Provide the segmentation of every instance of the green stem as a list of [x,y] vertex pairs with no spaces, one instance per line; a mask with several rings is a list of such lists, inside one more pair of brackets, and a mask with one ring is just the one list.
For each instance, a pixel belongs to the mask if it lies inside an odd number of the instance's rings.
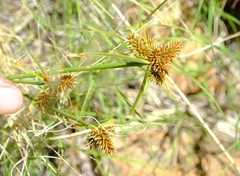
[[19,83],[26,84],[39,85],[43,85],[46,83],[42,81],[43,82],[39,81],[32,81],[18,80],[12,80],[13,83]]
[[80,118],[82,118],[83,114],[82,112],[86,110],[87,108],[88,100],[90,99],[91,93],[92,93],[95,81],[93,78],[93,77],[91,73],[89,80],[90,84],[84,100],[80,114]]
[[84,56],[100,56],[109,57],[123,59],[134,62],[136,62],[145,64],[149,64],[150,62],[148,60],[142,59],[127,55],[123,54],[113,53],[95,52],[88,52],[84,53],[80,53],[74,54],[76,53],[71,54],[70,52],[70,54],[66,54],[67,57],[72,58],[80,58]]
[[[127,62],[125,63],[114,63],[101,65],[85,66],[77,67],[65,68],[54,70],[44,71],[47,73],[68,73],[84,71],[90,71],[99,70],[108,69],[119,68],[132,67],[148,65],[148,63],[131,62]],[[11,75],[6,78],[10,80],[19,79],[32,78],[36,77],[35,75],[27,73],[28,74],[23,74]],[[43,73],[41,72],[33,72],[36,74],[40,75]]]
[[81,117],[77,117],[71,114],[64,111],[60,110],[56,108],[52,108],[54,111],[66,117],[67,118],[74,120],[82,124],[83,125],[88,126],[88,124],[87,123],[83,121]]
[[150,67],[148,66],[145,73],[144,78],[143,80],[137,96],[133,104],[129,113],[129,115],[132,115],[134,112],[136,108],[136,107],[140,100],[144,91],[144,90],[146,83],[148,75],[148,71]]

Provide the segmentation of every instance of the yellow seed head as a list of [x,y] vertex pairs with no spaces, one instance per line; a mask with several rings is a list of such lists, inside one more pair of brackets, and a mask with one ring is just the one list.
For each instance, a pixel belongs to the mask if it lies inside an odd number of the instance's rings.
[[171,65],[175,57],[179,54],[182,47],[182,46],[181,42],[177,41],[170,42],[166,44],[159,46],[155,43],[152,37],[148,37],[142,38],[138,37],[134,34],[130,34],[128,38],[128,43],[130,46],[133,52],[136,52],[139,57],[142,58],[149,60],[150,62],[151,69],[150,70],[149,76],[152,81],[159,85],[161,85],[165,79],[165,76],[169,74]]
[[90,136],[88,138],[87,143],[87,147],[88,145],[90,149],[95,149],[100,147],[106,154],[112,154],[112,153],[115,149],[112,142],[111,137],[111,136],[114,132],[114,128],[113,126],[109,126],[103,127],[99,126],[101,127],[94,127],[91,129]]

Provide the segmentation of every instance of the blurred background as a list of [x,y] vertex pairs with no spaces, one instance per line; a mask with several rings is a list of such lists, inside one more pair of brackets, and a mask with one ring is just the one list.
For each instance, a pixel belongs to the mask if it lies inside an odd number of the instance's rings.
[[[76,85],[67,98],[70,102],[64,107],[77,115],[81,110],[87,111],[99,121],[116,126],[116,133],[112,138],[116,151],[111,155],[107,155],[100,152],[89,151],[86,145],[86,136],[81,135],[56,141],[47,140],[49,136],[56,136],[75,133],[87,128],[76,125],[67,128],[71,123],[62,116],[56,114],[47,116],[38,112],[30,113],[28,108],[36,95],[41,89],[41,85],[25,83],[21,80],[14,80],[22,91],[25,97],[23,110],[16,114],[0,118],[1,127],[0,171],[2,175],[64,175],[103,176],[107,175],[118,176],[126,175],[135,176],[187,175],[191,176],[240,175],[236,170],[236,166],[240,166],[239,152],[240,86],[240,0],[212,0],[208,1],[200,0],[143,0],[139,1],[131,0],[19,0],[0,0],[0,75],[5,77],[24,73],[28,70],[39,71],[41,66],[44,70],[58,69],[70,67],[91,66],[101,61],[102,64],[123,61],[117,58],[93,56],[78,58],[69,58],[65,55],[69,53],[96,52],[114,52],[128,55],[129,51],[128,45],[116,36],[126,39],[131,31],[136,31],[140,36],[149,35],[161,44],[177,40],[182,41],[183,47],[180,55],[174,62],[170,76],[197,109],[210,128],[230,154],[235,161],[235,166],[230,162],[187,105],[179,97],[172,86],[170,87],[177,97],[171,97],[167,89],[150,82],[147,83],[141,100],[137,107],[137,113],[132,116],[127,116],[137,95],[144,76],[144,70],[139,67],[99,70],[76,73]],[[93,123],[93,118],[83,117],[86,122]],[[37,130],[43,133],[37,137]],[[144,123],[138,121],[144,118]],[[43,129],[49,129],[48,133]],[[32,79],[37,82],[36,78]]]

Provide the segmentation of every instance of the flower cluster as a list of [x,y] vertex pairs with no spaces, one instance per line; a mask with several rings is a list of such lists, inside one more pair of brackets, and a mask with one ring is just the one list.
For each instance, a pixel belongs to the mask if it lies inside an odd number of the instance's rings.
[[70,91],[74,84],[75,77],[70,74],[54,75],[49,76],[45,72],[42,76],[42,77],[45,82],[45,83],[42,90],[41,91],[37,96],[36,101],[36,107],[40,109],[44,112],[45,112],[51,108],[56,106],[60,95],[69,91]]
[[115,131],[113,126],[108,126],[104,127],[100,126],[98,127],[92,127],[90,134],[87,141],[87,147],[88,145],[90,149],[95,149],[99,147],[107,154],[112,154],[112,153],[115,149],[112,142],[111,137],[114,133],[114,131]]
[[128,37],[127,41],[131,48],[131,49],[136,55],[138,57],[149,61],[151,67],[149,73],[149,78],[154,82],[157,84],[161,85],[164,81],[165,80],[165,76],[169,74],[171,64],[172,64],[173,60],[179,53],[182,47],[182,46],[181,42],[177,41],[173,41],[163,45],[160,45],[156,44],[153,38],[148,36],[149,37],[142,38],[144,37],[139,37],[132,33]]

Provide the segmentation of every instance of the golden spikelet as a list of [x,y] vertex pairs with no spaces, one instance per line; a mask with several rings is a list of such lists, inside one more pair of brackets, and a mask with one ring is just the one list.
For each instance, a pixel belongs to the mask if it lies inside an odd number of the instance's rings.
[[136,37],[136,35],[132,34],[130,34],[128,38],[128,43],[133,51],[139,53],[137,54],[139,57],[143,57],[150,61],[150,64],[151,68],[149,72],[149,74],[150,80],[159,85],[161,85],[165,79],[165,76],[169,74],[171,65],[175,57],[177,57],[180,52],[182,45],[180,41],[173,41],[163,45],[159,46],[155,43],[152,37],[148,37],[144,38]]
[[67,92],[67,91],[71,90],[72,86],[73,88],[75,77],[70,74],[64,74],[60,76],[60,83],[58,87],[58,91],[59,93],[63,92]]
[[163,74],[158,71],[156,71],[152,68],[150,68],[149,75],[149,79],[153,82],[158,85],[161,85],[165,80],[165,74]]
[[112,154],[112,153],[115,149],[112,142],[111,137],[114,132],[115,131],[113,126],[108,126],[104,127],[100,126],[98,127],[92,127],[90,134],[90,135],[87,140],[87,147],[88,145],[90,149],[95,149],[99,147],[104,151],[104,153],[108,154]]
[[48,111],[51,108],[49,107],[54,107],[56,105],[57,99],[56,95],[49,89],[47,89],[43,91],[39,94],[38,94],[35,106],[40,109],[44,112]]
[[57,104],[61,93],[64,93],[68,91],[73,87],[74,83],[74,78],[71,74],[55,75],[49,75],[43,72],[42,77],[45,82],[45,83],[41,92],[37,95],[36,100],[35,106],[44,112],[48,111],[49,110],[53,107],[56,107]]
[[151,49],[153,45],[154,47],[154,42],[153,38],[149,37],[147,39],[138,37],[137,38],[135,34],[131,33],[128,38],[128,43],[131,47],[132,51],[136,53],[138,57],[142,58],[147,59],[148,55],[151,53]]

